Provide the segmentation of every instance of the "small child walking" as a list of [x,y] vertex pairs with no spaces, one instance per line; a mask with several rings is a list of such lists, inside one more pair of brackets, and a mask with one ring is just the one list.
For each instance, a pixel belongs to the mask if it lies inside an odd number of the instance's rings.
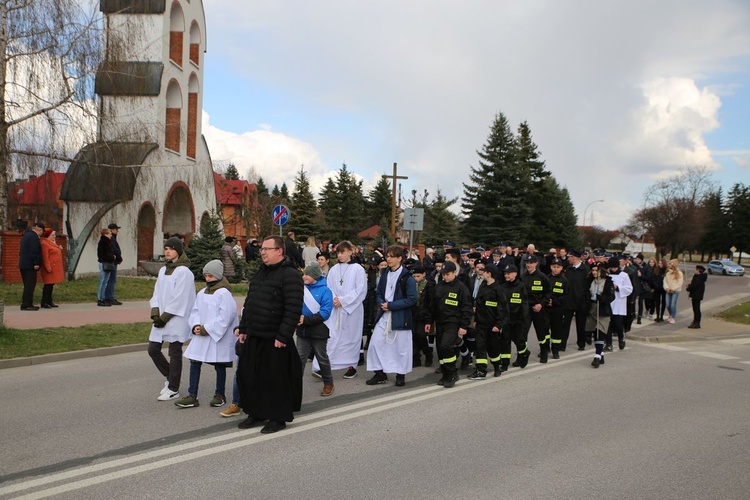
[[212,407],[220,407],[225,404],[226,368],[231,367],[235,356],[234,350],[235,338],[233,332],[238,324],[237,305],[231,293],[228,280],[223,276],[223,263],[219,260],[213,260],[204,265],[203,272],[207,285],[198,293],[187,324],[193,325],[191,331],[191,339],[184,356],[190,360],[190,382],[187,396],[175,401],[175,405],[181,408],[199,407],[198,392],[202,363],[207,363],[214,366],[216,373],[216,386],[213,398],[209,404]]

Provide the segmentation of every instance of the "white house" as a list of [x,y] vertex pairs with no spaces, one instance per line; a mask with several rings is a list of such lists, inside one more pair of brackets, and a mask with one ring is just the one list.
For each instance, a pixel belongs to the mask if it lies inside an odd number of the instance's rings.
[[96,91],[100,99],[97,142],[82,147],[69,168],[62,188],[61,199],[65,201],[64,221],[71,245],[69,273],[77,276],[99,271],[96,252],[100,229],[113,222],[121,226],[117,239],[124,255],[120,271],[135,273],[139,260],[147,260],[162,254],[163,233],[195,233],[200,226],[200,219],[217,207],[210,153],[201,132],[204,55],[206,47],[205,17],[201,0],[138,0],[101,0],[100,8],[105,17],[106,56],[96,75]]

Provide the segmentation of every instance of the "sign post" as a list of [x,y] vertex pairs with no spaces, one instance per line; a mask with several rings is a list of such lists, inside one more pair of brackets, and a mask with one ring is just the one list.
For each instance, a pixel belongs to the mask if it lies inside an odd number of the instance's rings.
[[424,212],[424,208],[408,208],[404,210],[404,224],[405,228],[408,226],[410,232],[409,249],[409,256],[411,256],[413,245],[413,239],[414,231],[423,231]]
[[288,208],[284,205],[278,205],[273,208],[272,214],[272,219],[273,223],[279,226],[279,236],[282,237],[282,227],[289,221],[290,217],[290,212]]

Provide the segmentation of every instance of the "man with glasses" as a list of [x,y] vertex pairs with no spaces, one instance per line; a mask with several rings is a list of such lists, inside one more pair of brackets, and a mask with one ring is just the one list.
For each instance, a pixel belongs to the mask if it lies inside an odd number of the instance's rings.
[[250,281],[241,319],[236,332],[241,345],[238,366],[238,381],[240,393],[240,406],[249,417],[237,426],[242,429],[250,428],[263,421],[268,421],[260,432],[266,434],[276,432],[286,427],[286,422],[293,421],[293,412],[300,410],[302,395],[302,368],[293,337],[302,312],[304,289],[302,276],[293,262],[285,257],[283,238],[271,235],[263,240],[260,250],[262,263]]

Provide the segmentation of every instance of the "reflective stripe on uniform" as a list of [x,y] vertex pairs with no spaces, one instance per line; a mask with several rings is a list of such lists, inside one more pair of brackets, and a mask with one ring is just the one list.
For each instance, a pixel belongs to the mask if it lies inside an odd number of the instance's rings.
[[449,358],[445,358],[440,361],[441,364],[445,364],[452,363],[456,362],[458,356],[454,355],[453,356]]

